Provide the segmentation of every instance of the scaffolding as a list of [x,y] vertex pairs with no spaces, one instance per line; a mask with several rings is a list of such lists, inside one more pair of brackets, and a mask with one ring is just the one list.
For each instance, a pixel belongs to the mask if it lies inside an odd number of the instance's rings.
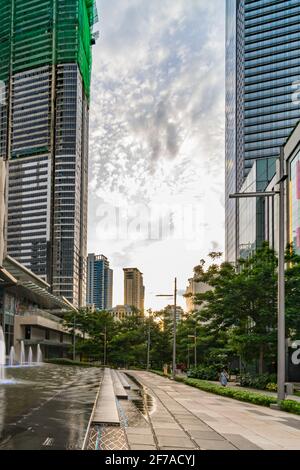
[[0,80],[7,81],[10,73],[14,74],[46,65],[72,63],[77,63],[81,73],[86,95],[90,97],[90,88],[92,61],[92,54],[91,49],[93,41],[92,30],[97,17],[95,0],[0,0]]

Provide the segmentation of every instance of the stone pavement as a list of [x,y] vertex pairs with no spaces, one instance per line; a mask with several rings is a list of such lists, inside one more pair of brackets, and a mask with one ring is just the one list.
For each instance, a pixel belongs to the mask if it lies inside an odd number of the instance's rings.
[[226,398],[201,391],[181,383],[175,382],[151,373],[138,371],[133,371],[128,373],[133,376],[147,389],[147,393],[155,397],[153,409],[149,412],[148,423],[141,423],[142,427],[127,427],[126,431],[128,443],[131,449],[186,450],[257,450],[261,449],[270,450],[300,449],[300,417],[295,415]]

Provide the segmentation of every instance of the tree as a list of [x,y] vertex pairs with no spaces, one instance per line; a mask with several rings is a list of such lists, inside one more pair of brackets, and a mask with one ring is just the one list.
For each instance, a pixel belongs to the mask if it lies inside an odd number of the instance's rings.
[[203,323],[207,332],[219,342],[218,338],[222,337],[221,343],[230,351],[240,354],[248,362],[259,357],[259,372],[263,373],[264,361],[265,357],[272,360],[275,354],[276,330],[276,288],[277,282],[276,271],[277,261],[275,252],[265,245],[247,260],[240,260],[239,265],[242,269],[237,270],[229,263],[223,263],[219,266],[215,264],[211,266],[199,276],[199,280],[212,286],[214,290],[194,296],[197,303],[204,305],[198,315],[199,321]]
[[[278,262],[276,253],[265,243],[254,254],[247,259],[240,259],[236,270],[230,263],[223,263],[219,266],[213,263],[206,271],[203,264],[195,268],[198,280],[207,283],[214,289],[203,294],[196,294],[194,301],[203,307],[198,313],[198,320],[203,324],[208,336],[218,342],[220,346],[241,356],[246,365],[254,361],[258,362],[258,369],[260,374],[266,369],[274,368],[277,354],[277,270]],[[300,333],[300,256],[296,254],[292,246],[288,245],[286,252],[286,261],[287,265],[285,274],[286,290],[286,336],[292,339],[298,338]],[[215,255],[210,258],[216,259]]]
[[81,308],[75,313],[72,311],[65,315],[64,322],[64,326],[73,333],[74,323],[74,314],[75,316],[75,320],[76,330],[82,331],[83,337],[76,338],[76,351],[85,356],[86,357],[96,360],[104,361],[104,349],[105,345],[104,342],[106,337],[107,360],[109,360],[110,346],[110,340],[114,337],[116,329],[116,324],[109,312],[100,310],[92,311],[86,308]]

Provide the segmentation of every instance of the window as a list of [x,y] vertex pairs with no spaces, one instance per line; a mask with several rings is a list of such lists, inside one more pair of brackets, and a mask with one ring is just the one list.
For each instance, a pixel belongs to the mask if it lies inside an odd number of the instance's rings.
[[25,340],[30,340],[31,338],[31,326],[25,326]]

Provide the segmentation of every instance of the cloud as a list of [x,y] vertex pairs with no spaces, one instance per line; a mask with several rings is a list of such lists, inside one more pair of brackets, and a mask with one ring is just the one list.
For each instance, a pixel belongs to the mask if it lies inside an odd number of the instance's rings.
[[[209,250],[210,240],[218,240],[219,245],[223,247],[224,142],[224,0],[218,0],[208,3],[204,0],[98,0],[100,38],[94,50],[90,129],[90,200],[89,221],[91,229],[89,245],[99,252],[97,238],[93,229],[98,223],[97,208],[102,204],[129,208],[141,203],[151,206],[156,203],[167,203],[203,205],[205,233],[205,245]],[[159,250],[154,241],[146,241],[142,247],[127,241],[107,244],[108,256],[112,254],[118,265],[126,261],[139,262],[142,250],[149,250],[152,245]],[[185,272],[189,269],[183,253],[177,256]],[[149,280],[153,277],[154,268],[148,267]]]

